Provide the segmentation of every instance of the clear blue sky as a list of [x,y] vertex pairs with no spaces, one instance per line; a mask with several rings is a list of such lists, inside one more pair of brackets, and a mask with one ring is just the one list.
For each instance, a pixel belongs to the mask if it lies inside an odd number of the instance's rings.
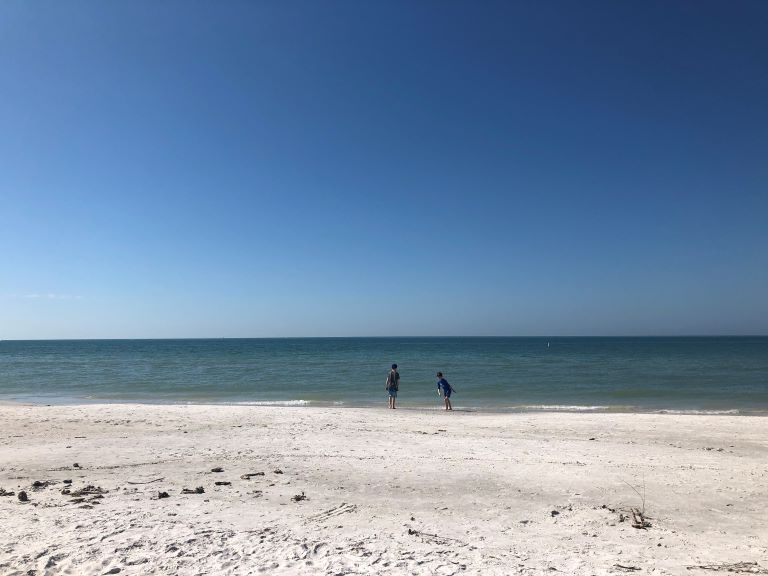
[[467,335],[766,334],[768,318],[768,2],[645,1],[413,2],[185,2],[7,1],[0,3],[0,338],[328,336],[345,335]]

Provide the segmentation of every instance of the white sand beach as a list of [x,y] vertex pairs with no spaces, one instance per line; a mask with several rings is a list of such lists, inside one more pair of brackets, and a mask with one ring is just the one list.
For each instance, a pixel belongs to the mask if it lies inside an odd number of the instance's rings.
[[[442,574],[717,574],[730,568],[749,573],[768,573],[768,418],[712,415],[531,413],[502,414],[383,409],[120,405],[44,406],[0,405],[0,488],[15,495],[0,496],[0,575],[77,574]],[[629,509],[643,505],[631,485],[644,494],[649,528],[632,528]],[[182,494],[182,489],[204,488],[201,494]],[[23,489],[29,501],[17,499]]]

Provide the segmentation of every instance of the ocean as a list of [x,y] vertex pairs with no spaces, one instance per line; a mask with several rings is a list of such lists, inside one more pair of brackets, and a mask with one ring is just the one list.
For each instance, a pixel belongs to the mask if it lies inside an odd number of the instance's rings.
[[0,400],[52,404],[111,402],[169,403],[213,403],[298,406],[386,406],[385,379],[391,363],[398,363],[401,381],[398,403],[399,408],[440,408],[434,376],[439,369],[456,390],[453,399],[455,409],[484,410],[648,411],[768,414],[768,337],[556,337],[548,338],[506,337],[397,337],[389,338],[332,338],[0,341]]

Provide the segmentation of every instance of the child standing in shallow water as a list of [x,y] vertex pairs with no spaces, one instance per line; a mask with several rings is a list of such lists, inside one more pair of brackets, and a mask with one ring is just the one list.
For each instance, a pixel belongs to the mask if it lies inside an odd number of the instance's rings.
[[385,384],[385,389],[387,390],[389,398],[389,409],[395,409],[396,399],[399,388],[399,381],[400,377],[397,368],[397,364],[392,364],[392,368],[387,377]]
[[443,395],[445,403],[445,410],[452,410],[450,398],[453,389],[449,383],[444,378],[442,372],[437,372],[436,377],[438,378],[437,387],[439,395]]

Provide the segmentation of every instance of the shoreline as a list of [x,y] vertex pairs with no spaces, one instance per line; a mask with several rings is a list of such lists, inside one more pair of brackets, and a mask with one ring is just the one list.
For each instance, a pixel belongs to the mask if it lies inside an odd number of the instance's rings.
[[[768,530],[764,522],[764,504],[768,499],[768,419],[740,416],[592,413],[493,413],[345,408],[302,409],[256,406],[102,404],[71,406],[0,406],[0,470],[0,489],[28,493],[29,503],[10,496],[0,497],[0,520],[6,528],[7,543],[0,548],[0,573],[21,576],[34,569],[37,574],[102,574],[119,567],[121,576],[153,572],[191,574],[548,574],[555,570],[576,576],[621,574],[619,565],[637,567],[642,573],[706,575],[705,565],[754,561],[768,570]],[[625,517],[644,504],[651,527],[634,530]],[[182,494],[199,486],[204,493]],[[648,496],[642,503],[635,489]]]
[[[499,407],[455,405],[453,412],[503,415],[508,414],[624,414],[675,415],[736,416],[768,417],[768,408],[747,410],[742,408],[657,408],[629,406],[537,405],[518,405]],[[239,407],[270,408],[369,410],[387,409],[384,402],[367,404],[348,404],[341,401],[292,400],[280,401],[234,401],[230,402],[180,401],[135,401],[95,399],[86,402],[81,397],[70,401],[58,401],[53,400],[41,401],[0,399],[0,406],[73,407],[112,406],[151,406],[155,407],[174,406]],[[424,412],[444,412],[443,405],[435,403],[434,405],[412,405],[398,406],[397,410]]]

